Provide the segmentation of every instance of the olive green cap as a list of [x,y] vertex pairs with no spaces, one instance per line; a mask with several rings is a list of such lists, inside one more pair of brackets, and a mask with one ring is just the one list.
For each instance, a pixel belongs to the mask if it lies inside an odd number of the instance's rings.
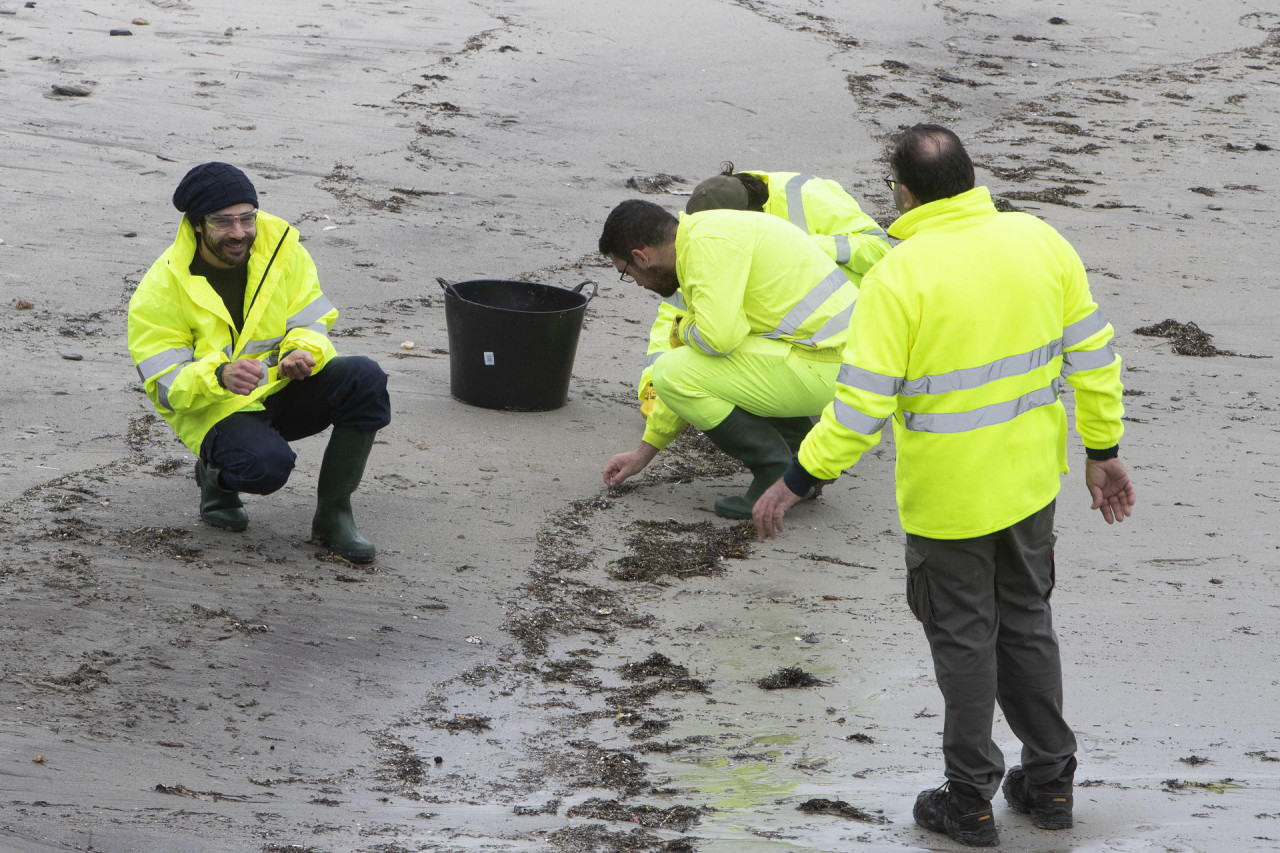
[[720,174],[707,179],[696,185],[686,205],[686,213],[691,214],[712,209],[725,209],[746,210],[750,209],[750,201],[748,191],[742,182],[734,176]]

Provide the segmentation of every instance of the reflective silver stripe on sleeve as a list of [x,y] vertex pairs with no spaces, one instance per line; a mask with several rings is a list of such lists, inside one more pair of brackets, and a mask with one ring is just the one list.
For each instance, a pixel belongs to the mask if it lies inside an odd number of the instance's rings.
[[904,411],[904,423],[907,429],[914,431],[943,434],[952,434],[966,432],[989,426],[1006,423],[1027,412],[1054,403],[1058,398],[1056,377],[1054,382],[1044,388],[1038,389],[1013,400],[984,406],[970,411],[950,413],[924,413]]
[[827,299],[849,284],[849,280],[841,269],[835,268],[814,287],[791,309],[774,330],[764,334],[763,337],[776,338],[792,334],[810,318]]
[[158,402],[166,408],[172,409],[169,403],[169,390],[179,374],[188,366],[195,362],[189,362],[177,369],[160,377],[157,381],[156,388]]
[[708,345],[701,335],[695,324],[691,324],[688,328],[688,332],[689,340],[707,355],[719,357],[725,357],[727,354],[718,351]]
[[232,343],[223,348],[222,351],[227,357],[230,360],[234,352],[234,343]]
[[833,409],[837,422],[851,431],[865,435],[873,435],[883,429],[887,422],[888,418],[875,419],[859,411],[843,401],[836,399],[833,403]]
[[646,358],[645,363],[646,367],[650,367],[667,351],[663,350],[649,354]]
[[1063,331],[1063,339],[1064,347],[1068,349],[1079,344],[1093,335],[1101,331],[1107,326],[1108,322],[1100,309],[1096,309],[1094,312],[1082,319],[1065,327]]
[[249,355],[270,352],[278,348],[283,339],[283,336],[266,339],[257,339],[247,342],[242,350],[242,355]]
[[1054,341],[1029,352],[1006,357],[986,364],[942,374],[930,375],[904,381],[900,394],[907,397],[928,394],[939,394],[976,388],[999,379],[1027,374],[1046,365],[1061,353],[1062,341]]
[[1078,371],[1095,369],[1107,366],[1113,363],[1116,357],[1114,352],[1109,345],[1097,350],[1071,352],[1064,355],[1061,374],[1064,378]]
[[300,326],[310,326],[335,308],[325,296],[321,295],[308,305],[290,317],[285,327],[290,330]]
[[803,185],[814,177],[810,175],[798,174],[789,179],[785,187],[785,194],[788,220],[808,234],[809,230],[803,204],[802,191]]
[[846,363],[841,366],[837,379],[837,383],[856,389],[887,397],[896,396],[903,382],[902,378],[879,374],[851,364]]
[[145,382],[173,366],[194,361],[194,350],[190,348],[173,348],[149,357],[136,365],[137,371],[141,379]]
[[304,328],[322,334],[326,334],[328,330],[327,324],[322,319]]
[[682,293],[678,288],[677,290],[672,296],[664,298],[663,302],[672,306],[683,312],[687,310]]
[[867,229],[859,233],[866,236],[872,236],[880,239],[887,243],[890,243],[890,238],[885,230],[877,226],[872,228]]
[[852,253],[849,238],[845,235],[834,235],[836,253],[835,262],[840,265],[845,265],[852,259]]
[[796,341],[799,345],[815,346],[835,335],[848,329],[851,317],[856,303],[852,303],[833,317],[817,332],[808,338]]

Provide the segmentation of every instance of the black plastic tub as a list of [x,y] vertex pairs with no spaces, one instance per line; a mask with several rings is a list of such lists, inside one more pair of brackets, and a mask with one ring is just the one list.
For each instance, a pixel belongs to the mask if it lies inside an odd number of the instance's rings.
[[[437,278],[445,293],[445,311],[449,342],[451,395],[463,402],[485,408],[524,411],[543,411],[559,408],[567,402],[568,388],[586,306],[597,291],[596,281],[585,281],[571,289],[530,282],[503,280],[475,280],[453,283]],[[588,284],[593,288],[588,296],[581,292]]]

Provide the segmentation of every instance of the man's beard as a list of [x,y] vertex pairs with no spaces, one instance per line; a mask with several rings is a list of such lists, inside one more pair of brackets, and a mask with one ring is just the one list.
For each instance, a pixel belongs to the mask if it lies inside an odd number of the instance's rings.
[[[253,241],[256,236],[256,231],[252,238],[247,234],[243,237],[234,241],[223,240],[217,243],[212,242],[205,230],[201,229],[199,234],[202,245],[220,262],[234,269],[247,265]],[[228,241],[233,244],[228,246]]]
[[668,275],[664,274],[655,280],[654,285],[651,289],[656,293],[664,298],[668,298],[675,294],[679,286],[679,281],[674,269]]

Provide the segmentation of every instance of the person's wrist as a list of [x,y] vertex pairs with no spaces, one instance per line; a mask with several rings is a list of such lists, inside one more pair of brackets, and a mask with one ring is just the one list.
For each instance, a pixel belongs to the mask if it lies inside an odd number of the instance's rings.
[[223,379],[223,374],[224,370],[227,366],[228,362],[223,362],[216,367],[214,373],[215,378],[219,386],[225,390],[229,390]]

